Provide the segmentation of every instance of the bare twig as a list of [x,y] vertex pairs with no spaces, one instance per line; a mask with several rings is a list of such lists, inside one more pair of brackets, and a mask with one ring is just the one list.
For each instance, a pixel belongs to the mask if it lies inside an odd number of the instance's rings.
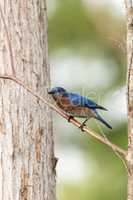
[[116,157],[119,157],[123,164],[128,174],[129,176],[130,174],[130,170],[129,170],[127,161],[125,157],[124,158],[117,152],[114,153],[118,156]]
[[[122,155],[117,151],[114,149],[113,150],[116,155],[122,162],[122,163],[124,166],[128,174],[130,174],[128,167],[127,161],[126,161],[125,157],[122,156],[124,155]],[[101,126],[96,122],[96,124],[100,132],[107,141],[109,141],[109,140],[105,134]]]
[[13,75],[15,76],[15,71],[14,64],[13,55],[11,43],[8,31],[4,16],[2,11],[1,4],[0,6],[0,13],[4,26],[7,39],[9,49],[10,55],[11,64],[12,70]]
[[[61,110],[49,102],[44,98],[35,93],[31,88],[25,85],[22,81],[15,77],[10,75],[0,75],[0,78],[3,79],[7,79],[11,80],[15,82],[21,86],[25,89],[35,97],[39,100],[40,100],[50,107],[50,108],[54,110],[60,115],[66,119],[68,120],[69,118],[69,116]],[[122,156],[126,157],[127,151],[123,149],[116,145],[112,143],[108,140],[87,127],[83,127],[83,129],[84,133],[85,133],[92,137],[111,148],[112,150],[117,152],[121,154]],[[81,123],[75,119],[70,119],[70,122],[76,126],[79,127],[81,126]]]

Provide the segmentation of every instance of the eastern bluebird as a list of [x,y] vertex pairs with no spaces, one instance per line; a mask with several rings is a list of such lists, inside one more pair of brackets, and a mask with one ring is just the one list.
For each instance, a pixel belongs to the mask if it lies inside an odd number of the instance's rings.
[[112,129],[112,128],[99,114],[97,110],[97,109],[106,110],[108,110],[107,109],[97,104],[91,100],[85,97],[75,93],[71,93],[67,92],[64,88],[59,87],[55,87],[48,91],[48,93],[52,95],[53,98],[56,102],[59,107],[68,114],[69,114],[70,117],[69,120],[73,117],[75,117],[86,118],[84,122],[82,123],[81,128],[83,128],[83,127],[90,118],[94,118],[98,120],[108,127],[108,128]]

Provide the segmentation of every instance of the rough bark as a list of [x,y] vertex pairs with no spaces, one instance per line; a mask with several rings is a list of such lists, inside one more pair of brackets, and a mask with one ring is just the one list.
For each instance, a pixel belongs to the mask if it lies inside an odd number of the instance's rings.
[[[55,178],[53,166],[54,155],[53,152],[53,141],[51,115],[51,112],[48,107],[41,102],[36,100],[35,98],[20,86],[9,80],[0,80],[0,200],[55,200]],[[47,96],[47,89],[50,83],[48,59],[47,34],[47,20],[45,0],[18,0],[14,1],[10,0],[5,1],[0,0],[0,74],[14,74],[26,84],[30,86],[34,91],[42,96]]]
[[127,9],[127,46],[128,64],[128,84],[127,82],[128,88],[128,154],[127,156],[128,166],[130,173],[128,176],[128,200],[133,200],[133,9],[131,1],[127,1],[127,5],[126,3]]

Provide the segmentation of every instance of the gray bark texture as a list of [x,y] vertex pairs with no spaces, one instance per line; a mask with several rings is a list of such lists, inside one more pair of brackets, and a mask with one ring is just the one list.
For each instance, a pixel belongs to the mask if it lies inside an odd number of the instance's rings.
[[[53,144],[53,138],[51,112],[49,108],[30,94],[24,89],[11,80],[1,80],[0,81],[0,200],[55,200],[55,178],[53,162],[54,161]],[[47,29],[47,17],[46,4],[45,0],[18,0],[14,1],[10,0],[0,0],[0,74],[12,74],[18,78],[35,92],[43,97],[47,98],[47,88],[49,88],[50,82],[50,71],[48,63]]]
[[126,2],[127,10],[127,48],[128,66],[128,84],[127,82],[128,88],[128,152],[127,156],[128,166],[130,173],[128,176],[128,200],[133,200],[133,12],[132,1],[124,1]]

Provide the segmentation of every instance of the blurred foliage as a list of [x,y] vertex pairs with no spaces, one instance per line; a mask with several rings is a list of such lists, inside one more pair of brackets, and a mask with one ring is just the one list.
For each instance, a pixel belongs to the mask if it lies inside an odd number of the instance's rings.
[[104,10],[97,7],[93,7],[87,8],[83,4],[81,0],[58,0],[57,7],[54,13],[49,18],[49,48],[50,52],[54,52],[61,48],[68,48],[72,50],[81,56],[94,56],[95,58],[100,57],[113,60],[115,65],[118,69],[117,70],[117,78],[113,84],[109,87],[119,86],[118,85],[122,84],[125,79],[126,70],[125,67],[125,54],[126,50],[125,43],[125,31],[126,33],[125,27],[124,20],[116,15],[112,15],[112,10],[106,9]]
[[[49,49],[50,55],[67,48],[72,53],[77,54],[77,57],[82,57],[82,59],[87,59],[89,58],[113,61],[106,66],[109,68],[115,69],[115,79],[106,89],[106,93],[111,90],[114,90],[125,84],[126,75],[125,40],[126,25],[125,24],[124,17],[118,15],[113,12],[113,8],[104,8],[96,6],[85,6],[81,0],[56,0],[56,10],[48,17],[49,23]],[[69,148],[70,146],[77,147],[84,153],[87,163],[89,162],[91,157],[95,165],[95,169],[91,175],[91,177],[86,171],[86,179],[83,181],[75,184],[65,182],[58,185],[58,195],[60,200],[76,199],[77,200],[89,200],[87,199],[96,200],[126,200],[126,192],[127,180],[126,173],[121,161],[113,154],[111,150],[104,145],[90,138],[90,137],[81,135],[80,132],[75,129],[66,138],[63,133],[68,131],[64,129],[59,128],[55,131],[59,134],[58,142],[61,147],[66,146]],[[113,142],[124,148],[127,148],[127,125],[126,122],[116,127],[113,131],[109,131],[108,138]],[[93,124],[92,128],[100,132]],[[60,123],[64,123],[60,118]],[[89,164],[88,166],[88,172],[89,170]]]

